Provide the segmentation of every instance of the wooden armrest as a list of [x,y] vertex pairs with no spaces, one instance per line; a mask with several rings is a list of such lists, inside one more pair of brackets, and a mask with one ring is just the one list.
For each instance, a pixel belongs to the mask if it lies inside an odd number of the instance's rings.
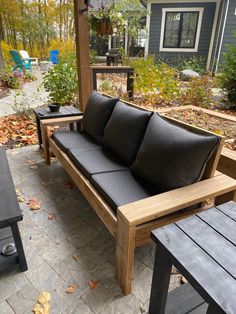
[[229,192],[236,191],[236,180],[235,180],[223,174],[215,177],[198,182],[190,185],[167,192],[157,195],[119,207],[117,213],[129,226],[136,226],[141,224],[172,213],[195,204],[200,203],[209,198],[213,198],[217,196],[225,194]]
[[44,126],[51,126],[61,124],[69,123],[73,123],[80,122],[83,118],[83,116],[74,116],[76,117],[71,116],[73,117],[69,117],[57,118],[41,120],[41,125]]

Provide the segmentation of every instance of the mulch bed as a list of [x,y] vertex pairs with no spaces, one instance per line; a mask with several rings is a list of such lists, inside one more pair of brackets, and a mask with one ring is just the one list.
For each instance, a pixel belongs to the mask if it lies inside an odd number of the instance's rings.
[[201,128],[206,129],[217,134],[224,136],[226,139],[225,143],[225,147],[226,147],[232,150],[236,150],[236,124],[235,122],[216,117],[207,114],[200,110],[199,111],[191,110],[177,111],[171,110],[173,111],[166,112],[165,115],[172,117],[176,119]]

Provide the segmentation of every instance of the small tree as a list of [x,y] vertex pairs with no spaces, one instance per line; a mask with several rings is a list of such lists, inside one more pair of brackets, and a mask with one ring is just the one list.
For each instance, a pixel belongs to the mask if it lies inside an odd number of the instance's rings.
[[224,55],[224,63],[222,67],[222,72],[219,76],[221,86],[225,91],[227,95],[228,99],[229,102],[234,106],[236,106],[236,46],[228,45],[228,50]]

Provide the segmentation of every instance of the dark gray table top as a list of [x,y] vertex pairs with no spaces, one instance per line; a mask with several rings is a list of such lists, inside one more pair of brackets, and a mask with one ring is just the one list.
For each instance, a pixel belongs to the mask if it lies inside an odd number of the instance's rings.
[[61,106],[59,111],[57,112],[51,112],[49,108],[47,107],[42,107],[36,108],[33,110],[35,114],[39,119],[43,119],[58,118],[74,116],[78,116],[83,114],[83,112],[76,108],[72,106]]
[[9,226],[10,224],[23,219],[22,213],[18,202],[9,166],[6,155],[5,148],[0,146],[0,229]]
[[208,302],[214,301],[221,309],[227,313],[236,313],[236,203],[232,201],[227,203],[202,212],[185,219],[153,231],[151,237],[157,244],[162,246],[169,252],[172,262],[202,296]]

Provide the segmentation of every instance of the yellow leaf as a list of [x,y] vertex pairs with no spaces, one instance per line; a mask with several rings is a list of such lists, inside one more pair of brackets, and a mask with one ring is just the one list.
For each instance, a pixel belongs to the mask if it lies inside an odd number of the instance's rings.
[[38,304],[35,304],[32,310],[35,314],[45,314],[44,309],[41,305],[37,303]]
[[51,300],[51,296],[49,292],[43,291],[45,292],[41,292],[38,298],[38,302],[41,304],[44,304],[50,301]]
[[18,196],[18,202],[24,202],[25,200],[23,196]]
[[70,285],[69,285],[66,290],[65,292],[69,294],[73,294],[78,287],[78,285],[74,284]]

